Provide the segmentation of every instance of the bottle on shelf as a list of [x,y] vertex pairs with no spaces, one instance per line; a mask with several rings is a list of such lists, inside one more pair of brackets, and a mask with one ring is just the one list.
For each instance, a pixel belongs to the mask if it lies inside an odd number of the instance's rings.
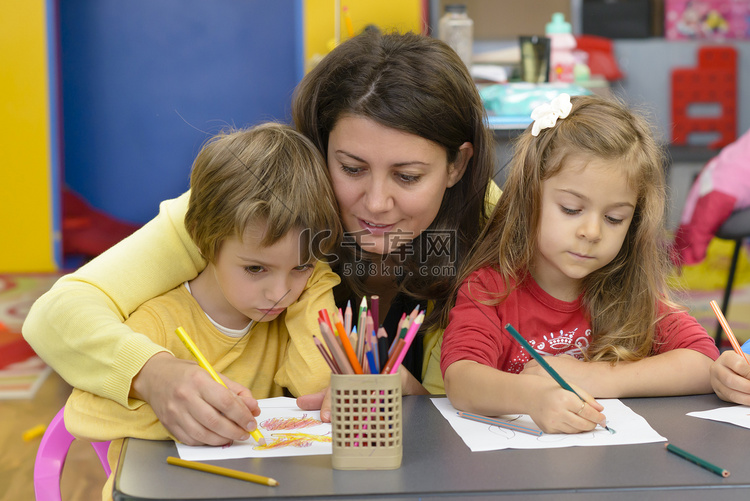
[[445,42],[453,48],[470,71],[471,68],[473,49],[473,21],[468,15],[466,5],[462,4],[449,4],[445,6],[445,13],[439,22],[438,33],[440,39]]
[[571,24],[565,21],[564,14],[558,12],[553,14],[551,22],[546,24],[545,34],[550,40],[550,82],[574,82],[574,68],[577,62],[573,52],[576,48],[577,44],[575,38],[572,34]]

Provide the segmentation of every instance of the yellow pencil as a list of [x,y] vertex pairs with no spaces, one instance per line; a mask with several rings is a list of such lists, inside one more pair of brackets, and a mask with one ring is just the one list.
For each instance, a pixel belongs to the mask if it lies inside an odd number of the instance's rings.
[[250,473],[213,465],[197,462],[180,459],[175,457],[169,456],[166,462],[171,465],[179,466],[196,470],[215,474],[247,481],[270,486],[278,486],[279,482],[272,478]]
[[745,354],[742,350],[741,347],[721,310],[715,300],[711,300],[710,304],[715,314],[732,345],[735,352],[743,357],[748,364],[750,362]]
[[[226,387],[227,387],[204,356],[184,329],[181,326],[176,329],[176,333],[179,338],[195,358],[200,366],[208,372],[215,381]],[[265,444],[265,440],[261,432],[257,428],[250,432],[252,436],[259,444]]]

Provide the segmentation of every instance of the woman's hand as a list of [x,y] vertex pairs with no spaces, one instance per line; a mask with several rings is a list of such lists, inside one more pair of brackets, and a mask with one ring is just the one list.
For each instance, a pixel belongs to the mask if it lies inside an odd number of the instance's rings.
[[227,389],[212,379],[208,372],[194,362],[177,358],[166,352],[161,352],[150,358],[133,380],[130,396],[147,402],[165,427],[177,440],[188,445],[222,445],[249,438],[249,432],[258,427],[254,418],[260,414],[258,403],[247,388],[222,376]]
[[330,386],[325,389],[313,394],[303,395],[297,398],[296,402],[299,407],[304,410],[320,410],[321,422],[331,422],[331,395]]
[[742,356],[732,351],[726,351],[721,354],[717,360],[712,363],[709,369],[711,385],[716,394],[723,400],[745,405],[750,405],[750,366]]
[[[304,410],[320,410],[321,421],[326,422],[331,422],[331,392],[329,387],[316,393],[301,396],[297,398],[296,402],[299,407]],[[401,379],[402,395],[430,394],[421,384],[404,366],[399,366],[399,374]]]

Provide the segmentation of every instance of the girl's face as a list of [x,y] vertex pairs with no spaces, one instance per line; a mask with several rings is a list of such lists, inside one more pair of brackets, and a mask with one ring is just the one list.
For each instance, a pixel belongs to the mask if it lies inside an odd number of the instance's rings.
[[628,183],[625,173],[625,166],[584,156],[568,158],[561,172],[542,182],[541,214],[536,254],[532,268],[532,275],[540,286],[553,297],[568,301],[575,299],[581,293],[581,283],[583,278],[611,262],[618,254],[624,241],[636,207],[637,193]]
[[386,254],[401,246],[409,243],[430,225],[438,214],[445,191],[459,181],[473,152],[472,143],[464,143],[454,164],[448,165],[445,148],[422,137],[386,127],[366,118],[348,115],[339,119],[330,133],[327,156],[328,164],[345,231],[352,234],[361,248],[370,253]]

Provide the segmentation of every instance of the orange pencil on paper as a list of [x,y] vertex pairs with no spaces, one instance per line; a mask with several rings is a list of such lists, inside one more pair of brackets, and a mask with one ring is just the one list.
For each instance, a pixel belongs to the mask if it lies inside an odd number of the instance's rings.
[[363,374],[362,368],[357,358],[353,348],[347,336],[343,325],[339,319],[335,317],[335,326],[338,332],[338,336],[342,344],[344,350],[350,362],[353,369],[356,374]]
[[[181,326],[176,329],[177,336],[196,359],[200,367],[207,371],[216,382],[227,388],[226,384],[221,379],[207,360],[184,329]],[[257,427],[249,434],[260,444],[264,444],[266,443],[265,439],[259,429]]]
[[246,472],[231,469],[214,465],[192,461],[185,460],[171,456],[167,456],[167,464],[183,467],[214,474],[256,483],[269,486],[278,486],[279,482],[272,478]]
[[740,345],[733,333],[726,319],[715,300],[710,301],[710,305],[732,345],[735,352],[743,357],[748,364],[750,363],[746,355],[742,350]]

